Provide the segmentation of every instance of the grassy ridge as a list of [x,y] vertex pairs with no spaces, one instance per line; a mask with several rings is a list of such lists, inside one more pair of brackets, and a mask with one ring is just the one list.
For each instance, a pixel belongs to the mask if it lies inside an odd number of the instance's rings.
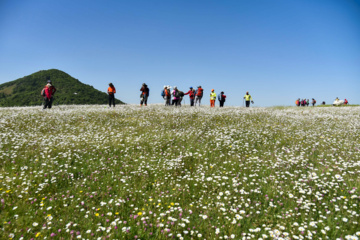
[[1,226],[6,236],[23,239],[53,237],[58,239],[81,238],[89,239],[107,236],[111,239],[131,239],[204,238],[208,239],[221,238],[289,238],[332,239],[359,234],[359,175],[360,145],[359,138],[360,108],[260,108],[254,109],[232,108],[216,109],[183,107],[179,108],[123,106],[110,110],[102,106],[80,107],[73,106],[44,113],[34,108],[0,109],[1,165],[0,181],[1,205]]

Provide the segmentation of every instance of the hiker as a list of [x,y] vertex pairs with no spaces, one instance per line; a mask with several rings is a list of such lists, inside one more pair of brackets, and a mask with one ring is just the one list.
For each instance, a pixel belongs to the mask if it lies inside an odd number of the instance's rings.
[[113,84],[111,83],[109,83],[109,86],[107,92],[109,96],[109,107],[111,107],[111,103],[113,103],[113,107],[115,107],[115,96],[116,90]]
[[300,98],[298,98],[295,102],[296,106],[300,106]]
[[181,106],[181,102],[182,102],[184,96],[184,92],[179,90],[178,89],[179,93],[178,105]]
[[199,87],[198,85],[198,88],[195,93],[195,107],[198,101],[199,103],[199,107],[201,104],[201,100],[203,96],[203,90],[200,85]]
[[250,100],[252,104],[254,104],[253,100],[251,96],[247,90],[245,97],[244,95],[244,98],[246,102],[246,107],[250,107]]
[[173,97],[172,105],[178,106],[179,101],[180,97],[180,91],[176,88],[178,87],[174,86],[174,89],[172,93]]
[[214,89],[212,89],[210,95],[210,107],[215,107],[216,96],[216,92],[215,94]]
[[310,102],[308,98],[306,101],[306,105],[309,106]]
[[190,90],[186,93],[183,94],[185,95],[189,95],[190,101],[190,106],[194,106],[195,93],[195,89],[194,91],[193,87],[190,87]]
[[312,99],[312,106],[314,107],[316,103],[316,101],[313,97]]
[[344,99],[344,105],[347,105],[348,104],[348,100],[346,99]]
[[326,105],[326,102],[324,101],[323,100],[322,105]]
[[53,97],[56,91],[56,89],[52,84],[51,80],[48,80],[47,83],[41,92],[41,94],[44,98],[44,104],[43,109],[49,108],[50,109],[51,109],[53,101]]
[[140,91],[142,92],[140,96],[140,105],[141,107],[144,103],[146,107],[147,106],[147,102],[149,95],[149,91],[150,91],[148,87],[145,83],[143,83],[141,88]]
[[165,106],[167,106],[167,95],[166,97],[167,90],[167,86],[164,86],[162,92],[161,91],[161,96],[162,96],[164,100]]
[[218,98],[220,106],[221,107],[225,106],[224,105],[224,103],[226,99],[226,94],[225,96],[223,91],[218,95]]

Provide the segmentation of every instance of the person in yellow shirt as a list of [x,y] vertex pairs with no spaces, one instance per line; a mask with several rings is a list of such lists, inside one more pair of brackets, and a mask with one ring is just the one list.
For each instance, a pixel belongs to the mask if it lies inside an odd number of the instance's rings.
[[109,107],[111,107],[111,102],[113,105],[114,108],[115,106],[115,97],[114,95],[116,92],[114,85],[111,83],[109,83],[109,87],[107,91],[107,92],[109,96]]
[[215,94],[214,89],[212,89],[210,95],[210,107],[215,107],[216,96],[216,92]]
[[246,95],[244,97],[246,103],[246,107],[249,107],[250,105],[250,100],[252,104],[254,104],[253,100],[250,94],[248,93],[250,92],[246,92]]

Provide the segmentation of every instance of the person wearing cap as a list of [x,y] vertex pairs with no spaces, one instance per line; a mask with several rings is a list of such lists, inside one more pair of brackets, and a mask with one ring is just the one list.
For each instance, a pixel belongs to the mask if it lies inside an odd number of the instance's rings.
[[250,100],[252,104],[254,103],[252,98],[250,94],[248,93],[250,92],[246,92],[246,96],[245,94],[244,98],[246,102],[246,107],[249,107],[250,105]]
[[196,91],[195,94],[195,107],[198,102],[199,104],[200,107],[202,96],[203,98],[203,88],[202,90],[201,86],[198,86]]
[[114,108],[115,106],[115,96],[116,90],[113,84],[111,83],[109,83],[109,86],[107,91],[109,98],[109,107],[111,107],[111,102],[113,105]]
[[215,107],[216,96],[216,92],[215,94],[214,89],[212,89],[210,95],[210,107]]
[[148,87],[145,83],[143,83],[141,89],[140,88],[141,93],[140,98],[140,105],[141,107],[144,103],[146,107],[147,106],[147,102],[149,95],[149,91],[150,91]]
[[224,105],[224,103],[226,99],[226,94],[225,96],[223,91],[218,95],[218,98],[220,106],[221,107],[225,106]]
[[194,106],[195,95],[195,91],[192,86],[191,88],[190,86],[190,90],[186,93],[183,94],[185,95],[189,95],[190,101],[190,106]]
[[47,80],[47,83],[43,89],[41,93],[41,94],[44,98],[44,104],[43,109],[49,108],[50,109],[51,109],[53,101],[53,97],[56,91],[56,89],[52,84],[51,80]]

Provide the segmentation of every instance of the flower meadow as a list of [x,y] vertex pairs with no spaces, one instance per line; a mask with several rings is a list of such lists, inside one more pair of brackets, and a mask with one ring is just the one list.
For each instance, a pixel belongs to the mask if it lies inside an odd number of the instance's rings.
[[360,238],[360,107],[285,108],[249,108],[229,107],[211,109],[207,106],[174,108],[155,105],[141,108],[133,105],[125,105],[112,108],[101,106],[56,106],[46,112],[37,107],[0,108],[0,201],[1,239],[356,239]]

